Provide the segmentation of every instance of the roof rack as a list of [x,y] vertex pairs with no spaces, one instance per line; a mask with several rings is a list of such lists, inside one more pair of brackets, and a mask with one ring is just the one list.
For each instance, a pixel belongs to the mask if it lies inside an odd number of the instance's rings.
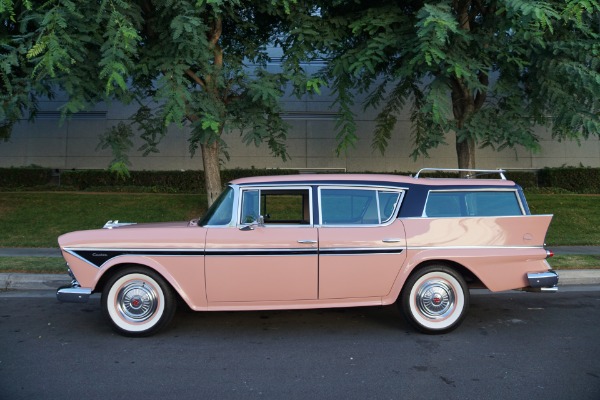
[[437,168],[421,168],[414,177],[418,179],[420,174],[425,171],[430,172],[471,172],[465,177],[470,178],[474,178],[478,176],[494,174],[499,174],[500,179],[506,180],[504,173],[507,171],[503,169],[486,170],[480,169],[459,169]]

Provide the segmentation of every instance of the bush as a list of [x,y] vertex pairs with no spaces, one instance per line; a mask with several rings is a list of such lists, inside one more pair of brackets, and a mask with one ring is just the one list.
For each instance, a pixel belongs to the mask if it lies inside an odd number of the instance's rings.
[[0,187],[5,188],[21,188],[48,185],[52,178],[52,170],[47,168],[38,168],[33,167],[29,168],[0,168]]
[[[203,171],[130,171],[129,177],[120,177],[116,174],[107,170],[71,170],[62,172],[61,179],[61,185],[73,187],[78,190],[97,191],[106,191],[102,188],[115,188],[119,191],[135,187],[144,189],[135,191],[180,193],[200,193],[205,191],[204,176]],[[273,175],[298,174],[298,172],[294,170],[262,169],[234,169],[220,171],[223,183],[242,177]]]
[[[130,176],[123,178],[107,170],[63,170],[60,176],[60,187],[53,190],[69,188],[88,191],[117,191],[179,193],[205,193],[204,175],[202,171],[130,171]],[[600,168],[546,168],[538,171],[509,171],[505,173],[507,179],[514,181],[524,188],[542,193],[600,193]],[[44,187],[47,191],[53,177],[52,170],[45,168],[0,168],[0,188],[18,188],[22,190]],[[244,177],[299,174],[299,170],[271,169],[233,169],[221,171],[222,183]],[[445,172],[427,172],[421,176],[437,178],[449,178],[456,177],[457,173]],[[408,176],[415,174],[408,172],[395,172],[393,173]]]
[[596,168],[544,168],[538,172],[539,187],[548,187],[561,188],[571,192],[588,194],[593,193],[600,193],[600,169]]
[[507,171],[505,174],[506,178],[513,181],[525,189],[536,188],[538,187],[538,176],[536,171]]

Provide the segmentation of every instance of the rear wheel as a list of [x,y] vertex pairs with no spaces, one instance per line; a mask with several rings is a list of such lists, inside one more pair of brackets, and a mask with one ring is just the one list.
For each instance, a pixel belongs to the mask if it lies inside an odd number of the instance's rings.
[[400,304],[403,313],[409,322],[417,329],[422,332],[432,334],[446,333],[458,327],[464,319],[469,305],[469,293],[464,278],[454,270],[444,265],[430,265],[415,272],[407,280],[401,295]]
[[174,315],[176,308],[176,300],[171,288],[160,275],[153,271],[136,267],[130,267],[117,273],[109,279],[103,291],[101,300],[104,315],[109,321],[113,329],[124,336],[149,336],[168,324]]

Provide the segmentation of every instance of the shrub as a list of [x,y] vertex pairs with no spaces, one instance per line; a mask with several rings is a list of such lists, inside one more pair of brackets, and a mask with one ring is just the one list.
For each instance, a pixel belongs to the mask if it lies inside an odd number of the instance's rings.
[[576,193],[600,193],[600,169],[596,168],[574,168],[569,167],[565,168],[544,168],[538,172],[539,187],[550,187],[561,188]]
[[0,187],[7,188],[19,188],[26,187],[41,186],[49,184],[52,178],[52,170],[47,168],[38,168],[33,167],[29,168],[0,168]]

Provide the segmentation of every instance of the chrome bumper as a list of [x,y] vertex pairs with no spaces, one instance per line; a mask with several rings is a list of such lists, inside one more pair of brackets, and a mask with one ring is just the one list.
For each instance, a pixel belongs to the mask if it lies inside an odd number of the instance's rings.
[[557,273],[552,270],[547,271],[539,273],[528,273],[527,278],[529,283],[529,287],[523,288],[524,291],[533,292],[556,292],[558,289],[557,284],[558,286],[559,277]]
[[82,288],[71,270],[67,265],[67,272],[72,279],[71,284],[63,286],[58,289],[56,294],[59,301],[63,302],[82,303],[86,303],[92,293],[92,289],[86,288]]
[[62,302],[86,303],[93,291],[85,288],[69,286],[60,287],[57,291],[57,299]]

